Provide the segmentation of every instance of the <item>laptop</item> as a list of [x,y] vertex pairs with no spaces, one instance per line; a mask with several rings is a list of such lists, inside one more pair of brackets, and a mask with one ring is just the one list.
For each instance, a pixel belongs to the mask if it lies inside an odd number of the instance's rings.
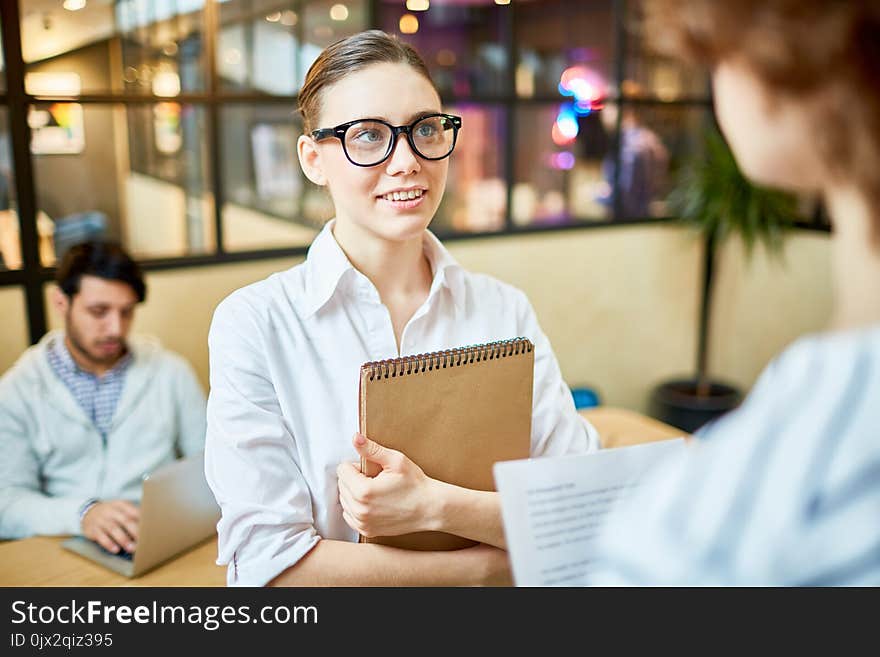
[[126,577],[138,577],[215,534],[221,512],[204,476],[204,453],[202,452],[162,466],[153,473],[144,477],[140,507],[139,539],[134,553],[114,554],[85,537],[77,536],[62,542],[63,547],[93,561]]

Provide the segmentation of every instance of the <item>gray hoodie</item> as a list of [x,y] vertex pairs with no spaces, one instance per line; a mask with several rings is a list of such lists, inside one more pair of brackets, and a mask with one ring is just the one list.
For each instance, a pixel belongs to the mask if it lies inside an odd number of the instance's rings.
[[142,477],[175,457],[203,450],[205,434],[205,395],[190,366],[181,357],[162,349],[155,339],[139,336],[127,341],[133,355],[105,445],[100,433],[50,366],[45,352],[52,339],[63,339],[63,330],[47,334],[38,344],[28,349],[0,380],[0,540],[37,535],[75,534],[80,531],[79,509],[88,499],[126,499],[136,502],[140,499]]

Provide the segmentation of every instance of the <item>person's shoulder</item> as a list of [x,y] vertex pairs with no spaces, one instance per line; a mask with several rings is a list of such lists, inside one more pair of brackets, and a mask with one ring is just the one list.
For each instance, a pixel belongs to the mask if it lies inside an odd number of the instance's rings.
[[791,371],[788,377],[794,379],[800,376],[821,388],[821,393],[830,405],[843,404],[854,411],[858,408],[876,408],[874,401],[880,394],[880,324],[871,327],[837,331],[808,337],[793,345],[787,368]]
[[38,344],[28,347],[19,357],[7,371],[0,376],[0,399],[21,386],[27,386],[38,383],[46,373],[41,359],[45,359],[46,346],[45,339]]
[[37,383],[42,375],[38,360],[41,356],[42,351],[38,344],[27,348],[9,368],[0,377],[0,400],[9,399],[16,391]]
[[528,300],[526,294],[516,286],[501,280],[491,275],[479,272],[471,272],[461,267],[460,271],[467,290],[474,298],[484,302],[490,299],[494,299],[506,304],[528,305]]
[[274,273],[263,279],[249,284],[235,290],[225,297],[215,308],[212,323],[229,322],[263,317],[269,313],[274,306],[285,305],[289,306],[302,296],[305,285],[305,263],[300,263],[286,270]]
[[792,346],[801,349],[810,349],[819,350],[824,356],[833,358],[840,354],[852,354],[858,352],[874,352],[880,350],[880,324],[871,326],[813,334],[800,339]]
[[842,410],[850,415],[863,406],[863,400],[880,394],[880,367],[873,363],[880,355],[880,328],[871,330],[839,331],[811,334],[798,338],[773,359],[763,371],[741,407],[730,414],[728,422],[716,422],[704,428],[703,432],[718,435],[718,429],[733,428],[740,445],[744,434],[752,435],[759,428],[774,428],[779,433],[788,430],[795,430],[805,437],[812,432],[805,428],[805,424],[815,426],[822,424],[820,419]]
[[190,373],[192,369],[190,364],[183,356],[164,346],[158,337],[148,334],[137,334],[129,337],[128,343],[133,355],[133,362],[136,367],[147,367],[177,373]]
[[865,376],[880,377],[880,368],[874,367],[867,371],[873,359],[880,356],[880,326],[868,328],[817,333],[804,336],[795,341],[776,357],[768,368],[778,382],[784,382],[794,384],[804,384],[808,379],[819,380],[826,380],[830,377],[847,378],[858,375],[861,370]]

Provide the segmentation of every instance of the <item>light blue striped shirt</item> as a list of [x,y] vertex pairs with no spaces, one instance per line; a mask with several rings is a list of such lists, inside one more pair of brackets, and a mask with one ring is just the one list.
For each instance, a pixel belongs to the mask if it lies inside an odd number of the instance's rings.
[[63,340],[59,338],[52,341],[46,353],[50,365],[55,373],[64,383],[85,413],[91,420],[105,441],[109,431],[117,405],[121,395],[127,369],[132,359],[131,353],[126,353],[113,368],[100,377],[81,369],[72,358]]
[[880,585],[880,325],[869,328],[802,338],[770,364],[741,408],[699,432],[702,440],[679,462],[654,474],[607,524],[601,543],[601,570],[593,583],[609,585]]

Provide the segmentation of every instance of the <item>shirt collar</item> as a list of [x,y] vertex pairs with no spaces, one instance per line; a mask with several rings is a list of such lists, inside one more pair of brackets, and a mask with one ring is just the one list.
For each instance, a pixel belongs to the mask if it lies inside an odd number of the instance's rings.
[[[63,332],[54,338],[48,347],[67,374],[83,374],[93,376],[95,375],[82,369],[73,358],[68,349],[65,342],[65,336]],[[124,356],[120,359],[115,366],[99,378],[103,379],[120,374],[126,369],[133,359],[132,351],[128,349]]]
[[306,264],[307,272],[306,299],[307,306],[306,311],[308,316],[313,315],[329,301],[337,289],[342,278],[350,270],[355,270],[333,235],[332,229],[336,219],[330,219],[313,241],[307,252]]
[[457,311],[461,312],[464,308],[465,300],[465,286],[463,277],[464,271],[462,267],[434,234],[426,229],[423,241],[423,249],[428,259],[433,273],[432,292],[440,286],[446,287],[450,292],[452,299]]
[[[354,268],[331,232],[336,220],[331,218],[313,241],[308,251],[306,261],[307,273],[306,312],[308,317],[318,312],[331,299],[338,289],[341,281],[349,271],[354,272]],[[432,295],[438,287],[443,286],[450,290],[455,308],[460,311],[464,306],[464,282],[462,278],[462,268],[437,238],[426,229],[423,241],[423,248],[432,270],[433,279],[431,289]]]

